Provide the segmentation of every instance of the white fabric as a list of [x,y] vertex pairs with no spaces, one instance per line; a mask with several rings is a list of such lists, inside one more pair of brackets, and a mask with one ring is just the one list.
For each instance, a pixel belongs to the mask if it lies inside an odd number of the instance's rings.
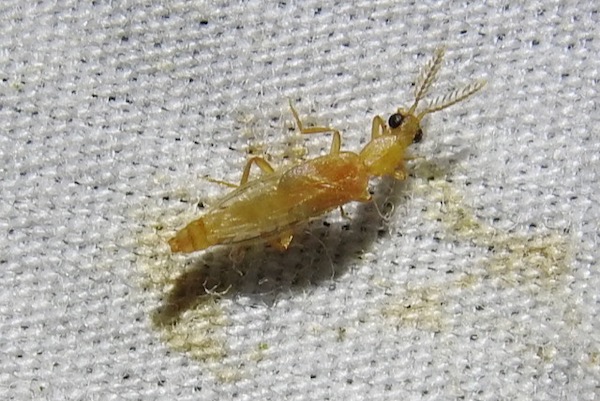
[[[53,400],[236,400],[597,399],[600,387],[600,344],[598,248],[600,142],[598,138],[599,12],[594,1],[442,2],[363,1],[328,3],[320,1],[170,2],[49,1],[31,2],[4,0],[0,6],[0,394],[2,400],[48,399]],[[306,145],[313,156],[328,151],[330,135],[296,138],[287,101],[292,98],[306,123],[329,124],[343,130],[343,149],[357,151],[367,142],[373,115],[385,116],[411,102],[412,85],[420,68],[440,44],[448,49],[435,93],[484,77],[489,86],[468,100],[426,118],[424,141],[412,150],[425,158],[410,163],[411,178],[400,184],[372,181],[379,205],[348,205],[348,220],[333,213],[311,224],[284,254],[257,246],[233,266],[227,248],[172,258],[165,243],[175,230],[202,213],[196,203],[207,205],[229,190],[201,177],[238,182],[248,152],[268,151],[275,167]],[[203,290],[226,293],[209,298]]]

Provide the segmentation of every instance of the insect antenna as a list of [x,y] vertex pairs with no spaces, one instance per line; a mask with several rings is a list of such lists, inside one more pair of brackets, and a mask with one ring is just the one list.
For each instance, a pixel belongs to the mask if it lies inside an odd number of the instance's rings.
[[485,80],[477,80],[459,90],[455,90],[443,96],[439,96],[428,102],[427,108],[420,112],[417,118],[421,120],[424,115],[445,109],[467,98],[478,91],[485,86],[486,82]]
[[419,75],[415,89],[415,100],[408,112],[412,114],[416,109],[420,100],[424,98],[435,81],[437,74],[440,70],[445,52],[445,47],[440,47],[435,50],[433,58],[429,60]]

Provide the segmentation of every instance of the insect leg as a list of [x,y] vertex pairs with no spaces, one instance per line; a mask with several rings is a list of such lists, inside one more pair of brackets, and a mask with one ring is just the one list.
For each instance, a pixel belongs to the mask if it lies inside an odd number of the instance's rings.
[[322,126],[304,127],[300,119],[298,114],[293,105],[291,100],[289,100],[289,105],[298,129],[301,134],[309,134],[326,133],[330,132],[333,133],[333,137],[332,144],[330,150],[330,154],[337,154],[340,152],[341,144],[341,135],[339,130],[329,127]]
[[293,232],[289,230],[286,230],[279,236],[275,238],[270,238],[272,239],[268,240],[269,244],[274,248],[280,251],[284,251],[287,250],[293,238]]
[[373,118],[371,136],[371,140],[375,139],[381,136],[390,134],[389,133],[389,128],[384,120],[381,116],[377,115]]
[[350,220],[350,217],[343,208],[343,206],[339,206],[339,210],[342,218]]
[[408,174],[404,165],[405,164],[401,164],[396,170],[392,175],[396,180],[403,181],[408,177]]
[[406,154],[403,159],[404,159],[404,161],[424,160],[426,160],[426,158],[422,156],[418,155]]
[[239,185],[243,185],[248,182],[250,171],[252,164],[256,164],[264,173],[273,173],[274,171],[273,167],[262,157],[254,157],[249,159],[246,164],[244,168],[243,174]]
[[222,185],[233,188],[237,188],[238,186],[238,185],[228,182],[220,180],[214,179],[208,176],[203,177],[203,178],[210,182]]

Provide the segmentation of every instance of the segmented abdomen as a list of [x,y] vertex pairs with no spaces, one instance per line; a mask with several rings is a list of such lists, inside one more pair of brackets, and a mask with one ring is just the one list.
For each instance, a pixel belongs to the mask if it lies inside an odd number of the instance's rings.
[[172,252],[176,252],[189,253],[205,249],[213,244],[208,241],[206,229],[202,218],[190,223],[184,228],[179,231],[176,236],[169,240],[169,244]]

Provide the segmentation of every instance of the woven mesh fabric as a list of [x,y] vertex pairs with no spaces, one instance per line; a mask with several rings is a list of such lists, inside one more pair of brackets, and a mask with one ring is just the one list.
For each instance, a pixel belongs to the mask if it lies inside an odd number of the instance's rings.
[[[587,0],[510,2],[294,1],[269,2],[105,1],[28,2],[4,0],[0,6],[0,398],[4,400],[170,400],[555,399],[594,400],[600,392],[599,244],[600,153],[598,99],[600,34],[599,5]],[[248,154],[267,154],[274,167],[285,165],[308,148],[309,158],[328,151],[329,135],[296,136],[287,102],[292,99],[306,123],[332,125],[343,131],[343,149],[358,150],[369,140],[371,118],[410,103],[417,72],[441,44],[448,50],[435,92],[440,93],[482,77],[489,83],[480,94],[425,119],[425,140],[412,151],[422,157],[411,162],[407,181],[373,180],[374,203],[347,206],[347,219],[333,212],[301,229],[286,253],[254,245],[244,255],[223,247],[190,256],[171,256],[165,240],[229,189],[202,177],[237,182]]]

